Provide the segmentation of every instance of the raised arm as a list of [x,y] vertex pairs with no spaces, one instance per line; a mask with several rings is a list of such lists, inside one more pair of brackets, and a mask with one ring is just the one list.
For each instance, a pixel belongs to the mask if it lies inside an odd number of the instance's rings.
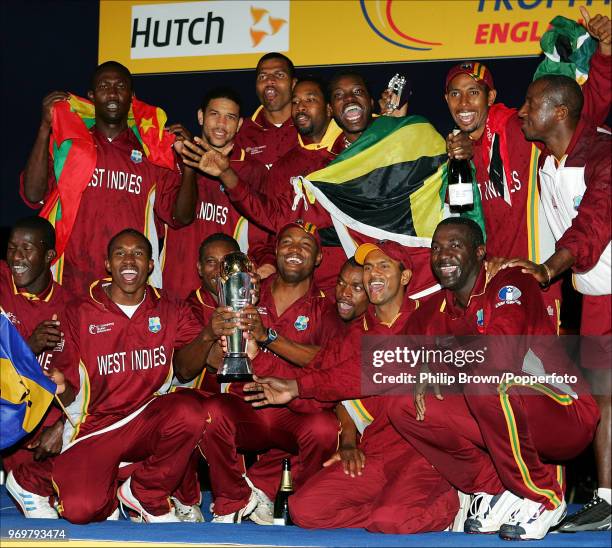
[[41,121],[36,137],[35,141],[26,164],[23,174],[24,195],[27,200],[32,203],[37,203],[44,199],[47,193],[48,187],[49,144],[52,127],[52,112],[53,106],[57,101],[68,100],[69,94],[62,91],[54,91],[49,94],[43,99]]

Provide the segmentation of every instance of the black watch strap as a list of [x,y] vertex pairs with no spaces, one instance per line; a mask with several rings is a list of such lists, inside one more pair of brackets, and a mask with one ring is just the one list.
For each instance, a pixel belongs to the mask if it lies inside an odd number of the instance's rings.
[[278,336],[278,333],[273,329],[268,327],[267,332],[267,338],[263,341],[258,344],[262,347],[265,348],[272,343],[277,340]]

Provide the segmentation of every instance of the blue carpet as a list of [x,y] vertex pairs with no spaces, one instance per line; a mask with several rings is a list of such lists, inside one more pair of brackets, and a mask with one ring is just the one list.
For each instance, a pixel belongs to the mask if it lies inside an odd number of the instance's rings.
[[[139,541],[157,544],[163,542],[202,544],[241,544],[275,546],[359,548],[374,547],[488,547],[503,546],[507,548],[510,544],[496,536],[468,535],[461,533],[432,533],[416,535],[390,535],[369,533],[361,529],[307,530],[296,527],[264,527],[248,522],[236,525],[214,524],[138,524],[123,520],[85,525],[73,525],[65,521],[37,520],[26,520],[16,508],[3,486],[0,490],[0,518],[2,538],[8,538],[10,529],[65,529],[66,538],[73,540],[86,540]],[[550,534],[541,541],[537,541],[537,547],[611,547],[611,532],[598,533]],[[211,517],[207,509],[210,502],[209,493],[205,493],[203,506],[207,520]]]

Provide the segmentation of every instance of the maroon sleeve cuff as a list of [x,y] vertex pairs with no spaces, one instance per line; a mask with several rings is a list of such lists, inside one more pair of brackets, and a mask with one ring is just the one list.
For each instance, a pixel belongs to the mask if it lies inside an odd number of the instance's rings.
[[238,185],[233,189],[227,189],[227,194],[232,202],[239,202],[245,200],[249,193],[249,185],[245,182],[239,177],[238,180]]
[[309,373],[299,377],[296,379],[298,388],[299,398],[316,398],[316,390],[317,384],[315,380],[313,372]]

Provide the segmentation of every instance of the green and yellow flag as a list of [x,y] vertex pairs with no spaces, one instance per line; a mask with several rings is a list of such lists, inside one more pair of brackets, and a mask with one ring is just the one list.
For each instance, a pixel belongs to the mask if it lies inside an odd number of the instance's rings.
[[[445,140],[424,117],[410,116],[399,118],[381,116],[374,121],[355,143],[341,153],[325,168],[309,174],[303,181],[310,202],[317,201],[338,221],[347,228],[377,239],[391,239],[408,246],[428,247],[435,228],[445,215],[444,206],[447,185]],[[475,185],[475,206],[470,215],[482,224],[482,212],[478,190]]]
[[[349,257],[354,253],[355,243],[348,230],[376,240],[392,240],[411,248],[429,248],[434,231],[438,223],[450,213],[444,206],[447,187],[447,157],[445,140],[425,118],[415,115],[400,118],[383,116],[376,118],[358,140],[340,154],[326,167],[310,174],[301,180],[307,198],[312,204],[316,201],[329,212],[334,223],[335,231],[321,230],[324,245],[339,241]],[[474,209],[466,215],[474,219],[484,229],[482,209],[478,187],[474,181]],[[419,256],[428,256],[420,251]]]

